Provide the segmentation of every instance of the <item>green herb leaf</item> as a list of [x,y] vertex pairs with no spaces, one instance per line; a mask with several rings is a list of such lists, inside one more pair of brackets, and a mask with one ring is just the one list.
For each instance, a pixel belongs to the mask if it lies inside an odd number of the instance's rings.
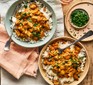
[[28,21],[31,22],[32,22],[31,18],[28,18]]
[[24,7],[27,8],[27,2],[25,1],[23,1]]
[[40,33],[38,32],[39,33],[35,32],[32,32],[32,34],[36,37],[40,38]]
[[36,27],[38,24],[36,23],[32,26]]

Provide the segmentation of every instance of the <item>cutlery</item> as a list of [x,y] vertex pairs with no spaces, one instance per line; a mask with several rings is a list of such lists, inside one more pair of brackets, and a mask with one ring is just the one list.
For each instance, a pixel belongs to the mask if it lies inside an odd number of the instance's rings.
[[11,42],[13,40],[11,38],[13,34],[13,28],[11,34],[11,35],[7,41],[4,48],[5,51],[9,51]]
[[[10,27],[11,29],[11,34],[5,45],[4,49],[5,51],[9,51],[10,50],[10,46],[12,39],[11,38],[13,34],[13,32],[14,26]],[[11,15],[15,15],[15,14],[18,9],[18,5],[14,10],[13,14]],[[10,22],[12,18],[13,17],[11,17]]]
[[84,35],[80,38],[76,40],[72,43],[64,48],[61,49],[60,47],[58,50],[59,54],[61,54],[64,50],[72,45],[73,45],[78,42],[92,35],[93,35],[93,31],[91,30],[89,31]]

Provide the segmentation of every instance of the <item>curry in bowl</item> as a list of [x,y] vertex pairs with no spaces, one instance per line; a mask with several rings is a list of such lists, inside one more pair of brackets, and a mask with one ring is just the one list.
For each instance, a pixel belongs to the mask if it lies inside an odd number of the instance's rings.
[[23,41],[26,41],[34,43],[40,40],[42,40],[47,36],[49,35],[49,31],[52,29],[52,25],[53,25],[51,17],[52,17],[52,13],[46,8],[48,7],[46,7],[39,2],[37,1],[31,2],[27,1],[23,1],[21,5],[17,10],[14,15],[13,14],[11,21],[12,19],[12,27],[16,38],[17,38]]
[[57,24],[56,16],[54,11],[50,5],[43,0],[18,0],[12,4],[8,10],[6,14],[6,16],[4,22],[6,30],[9,36],[11,36],[11,39],[17,44],[23,47],[29,48],[38,47],[43,45],[47,43],[53,36],[56,30]]
[[[84,48],[80,45],[76,44],[71,46],[70,47],[65,49],[61,54],[58,53],[58,49],[61,48],[63,48],[68,45],[71,44],[72,40],[70,40],[70,38],[65,37],[63,38],[55,39],[55,40],[50,42],[49,44],[45,46],[41,52],[39,62],[39,68],[42,75],[47,82],[52,85],[66,85],[64,84],[71,85],[78,85],[76,84],[71,84],[74,83],[76,81],[80,81],[80,79],[83,72],[84,74],[85,76],[86,74],[84,72],[85,70],[84,71],[85,67],[87,58],[87,54],[85,48]],[[90,66],[87,66],[87,70],[89,67]]]

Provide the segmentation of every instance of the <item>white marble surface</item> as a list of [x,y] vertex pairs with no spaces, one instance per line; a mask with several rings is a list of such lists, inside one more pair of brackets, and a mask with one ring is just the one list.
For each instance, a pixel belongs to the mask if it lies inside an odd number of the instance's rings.
[[[38,74],[37,78],[30,77],[26,76],[21,77],[19,80],[17,80],[11,75],[9,73],[2,69],[1,72],[1,85],[48,85],[44,80],[40,74],[38,70]],[[57,18],[57,28],[56,32],[55,37],[63,36],[64,34],[64,29],[63,18],[63,14],[61,5],[58,1],[57,3],[56,0],[44,0],[46,1],[52,6],[56,14]],[[16,1],[18,0],[9,0],[9,1],[5,3],[1,3],[0,1],[0,13],[3,18],[4,18],[8,9],[10,5]]]
[[2,70],[1,73],[1,85],[48,85],[42,77],[38,71],[38,75],[37,78],[30,77],[26,76],[22,76],[19,80],[16,79],[7,72],[4,70]]
[[6,0],[6,2],[1,2],[5,0],[0,0],[0,13],[2,17],[5,17],[6,13],[8,9],[11,5],[13,3],[16,1],[18,0],[7,0],[9,1]]

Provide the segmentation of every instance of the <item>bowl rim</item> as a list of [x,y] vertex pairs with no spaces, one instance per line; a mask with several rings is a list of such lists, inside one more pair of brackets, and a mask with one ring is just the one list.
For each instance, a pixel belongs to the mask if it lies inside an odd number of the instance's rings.
[[[55,85],[51,82],[52,81],[48,79],[50,78],[46,77],[44,69],[42,67],[42,63],[41,65],[42,61],[41,63],[42,55],[42,54],[45,50],[48,45],[57,40],[64,39],[64,40],[75,41],[75,39],[70,37],[64,36],[63,37],[59,37],[52,40],[45,45],[42,49],[39,56],[38,64],[40,73],[46,82],[50,84],[51,85]],[[66,84],[67,85],[77,85],[81,82],[83,81],[83,80],[86,76],[88,72],[90,65],[90,59],[88,53],[86,49],[82,43],[78,42],[77,45],[78,45],[83,48],[84,48],[84,49],[86,53],[86,59],[87,57],[84,69],[84,73],[83,71],[82,74],[85,74],[81,76],[78,81],[75,81],[69,84]],[[64,84],[64,85],[65,85],[65,84]]]
[[[73,10],[70,14],[70,20],[69,21],[71,25],[72,26],[77,30],[84,29],[84,27],[85,27],[89,24],[90,18],[88,13],[85,9],[81,8],[77,8]],[[88,20],[86,24],[80,27],[79,27],[74,24],[73,23],[71,20],[71,14],[76,10],[81,10],[85,12],[88,16]]]
[[[45,5],[49,10],[53,10],[51,11],[53,14],[52,13],[53,17],[52,19],[54,19],[53,22],[53,28],[49,31],[53,34],[48,36],[44,39],[44,40],[36,42],[37,43],[27,43],[23,41],[16,39],[13,35],[11,38],[13,41],[14,42],[18,45],[26,48],[33,48],[38,47],[44,45],[52,39],[56,31],[57,25],[57,20],[56,15],[53,9],[48,3],[43,0],[41,1],[42,0],[38,0],[39,2],[45,4]],[[9,30],[12,31],[10,29],[12,28],[8,29],[6,22],[7,23],[6,19],[7,21],[7,16],[10,16],[8,14],[10,9],[15,5],[17,6],[18,5],[21,3],[22,3],[23,0],[22,0],[18,0],[14,2],[9,8],[6,14],[4,21],[4,25],[7,32],[9,36],[11,36],[11,32],[9,32]],[[8,23],[10,21],[9,19]],[[15,6],[14,9],[16,8]],[[24,0],[25,1],[27,0]],[[14,10],[13,9],[13,11],[14,11]],[[50,36],[50,37],[49,38],[49,36]],[[39,42],[39,43],[38,44],[38,42]]]

